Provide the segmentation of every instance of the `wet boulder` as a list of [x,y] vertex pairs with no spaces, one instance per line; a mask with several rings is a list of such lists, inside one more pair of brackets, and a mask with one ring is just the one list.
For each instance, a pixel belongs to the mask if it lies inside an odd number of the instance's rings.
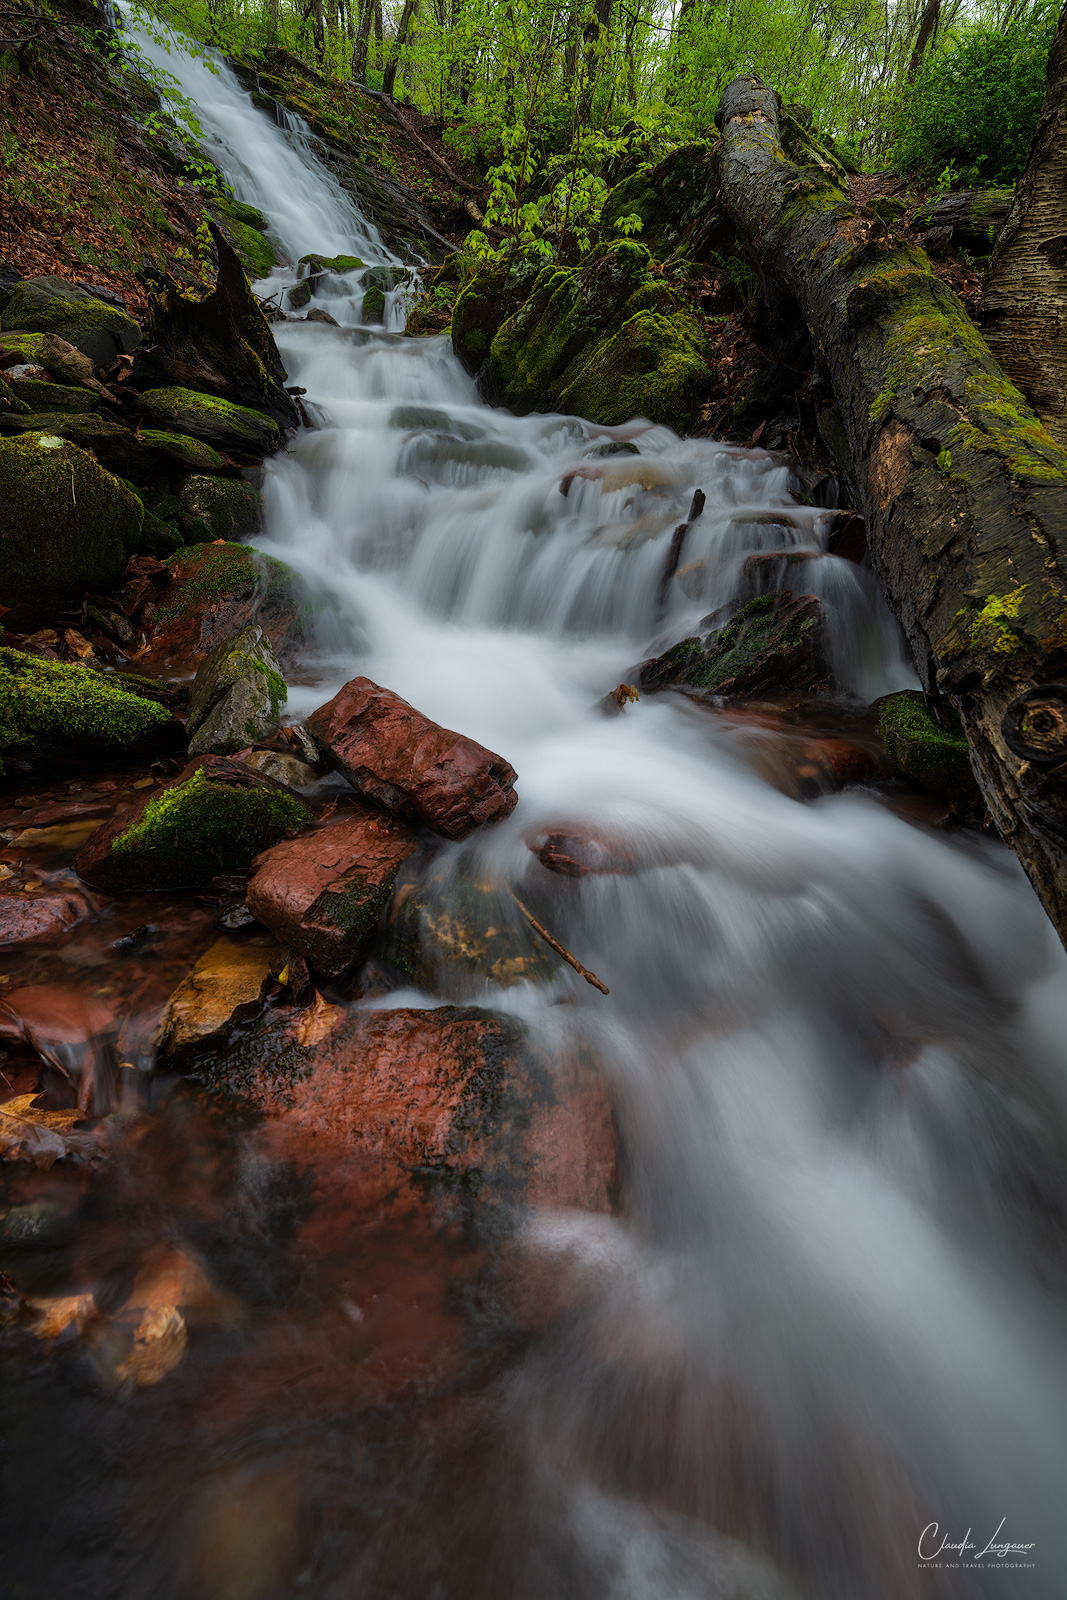
[[361,1012],[323,1006],[307,1014],[274,1062],[267,1041],[256,1041],[253,1070],[243,1070],[242,1085],[266,1117],[261,1136],[267,1152],[306,1171],[312,1187],[307,1243],[345,1234],[357,1220],[401,1219],[429,1210],[445,1221],[464,1214],[491,1230],[527,1207],[611,1212],[618,1200],[617,1152],[610,1087],[603,1071],[590,1057],[576,1053],[551,1062],[539,1055],[516,1020],[480,1009],[450,1007]]
[[895,772],[944,799],[955,802],[979,796],[978,786],[971,767],[968,744],[959,717],[948,702],[928,699],[921,691],[902,691],[882,698],[876,703],[880,711],[879,730],[890,762]]
[[553,829],[527,841],[528,846],[546,869],[559,875],[573,878],[606,875],[630,876],[639,870],[639,860],[634,848],[623,841],[585,827],[572,826],[565,829]]
[[142,394],[140,408],[144,418],[155,430],[188,435],[239,461],[255,462],[277,450],[281,441],[277,422],[263,413],[212,395],[180,387],[150,389]]
[[497,260],[479,265],[464,284],[455,302],[451,326],[453,349],[469,373],[477,374],[486,363],[493,339],[498,330],[526,301],[539,275],[544,269],[544,258],[533,253],[517,250]]
[[181,738],[181,727],[164,705],[147,696],[140,681],[119,673],[102,673],[81,664],[67,664],[12,649],[0,648],[0,759],[31,759],[42,756],[81,757],[111,754],[131,757],[139,753],[155,753],[174,745]]
[[187,725],[190,754],[232,754],[273,732],[279,725],[281,709],[287,699],[287,687],[269,643],[259,625],[252,624],[230,639],[217,644],[201,662],[192,687]]
[[[214,222],[209,224],[218,259],[217,281],[211,292],[200,301],[186,296],[168,276],[147,266],[141,276],[149,299],[146,344],[134,359],[133,380],[142,391],[194,391],[199,397],[214,396],[258,417],[259,429],[267,418],[275,424],[275,439],[257,448],[260,456],[277,447],[277,428],[293,426],[298,420],[294,402],[284,389],[286,374],[269,324],[247,281],[241,262]],[[196,427],[174,426],[173,431],[188,433],[232,454],[225,443]],[[171,431],[172,423],[156,420],[152,425]]]
[[82,450],[49,429],[0,441],[0,503],[4,512],[0,528],[0,592],[6,602],[38,594],[83,588],[106,592],[118,578],[128,554],[136,550],[145,513],[137,495]]
[[826,688],[832,683],[825,609],[817,597],[795,596],[787,591],[759,597],[744,605],[726,625],[703,640],[689,637],[640,668],[637,682],[646,693],[671,687],[699,691],[718,696],[757,697],[799,693],[809,695]]
[[181,485],[179,496],[186,514],[207,524],[213,538],[237,542],[261,531],[263,519],[261,498],[256,489],[245,480],[192,474]]
[[118,307],[95,297],[90,290],[53,276],[43,276],[24,280],[16,285],[0,320],[0,329],[56,334],[90,359],[95,366],[107,366],[120,354],[135,351],[142,341],[141,329],[135,320]]
[[65,385],[27,377],[16,381],[14,392],[19,402],[26,407],[29,414],[53,413],[68,414],[97,410],[101,404],[99,395],[88,389],[72,388]]
[[153,596],[144,624],[146,643],[142,656],[154,665],[187,668],[200,662],[209,650],[251,624],[258,624],[280,662],[291,660],[310,634],[310,612],[306,593],[297,574],[281,562],[243,545],[204,542],[182,549],[166,563],[165,570],[149,581]]
[[272,848],[255,861],[246,901],[253,915],[322,974],[337,975],[365,952],[392,894],[398,869],[418,846],[418,831],[388,815],[362,807],[346,809],[321,829]]
[[313,814],[301,800],[239,762],[213,755],[192,760],[178,777],[157,794],[126,807],[90,836],[76,858],[76,870],[87,883],[113,894],[207,886],[215,876],[245,871],[257,854],[310,823]]
[[365,678],[355,678],[305,722],[306,730],[328,763],[342,773],[359,793],[399,817],[420,822],[449,839],[463,839],[483,823],[500,820],[514,809],[516,773],[504,759],[470,739],[432,722],[399,696]]
[[180,1057],[216,1044],[224,1047],[231,1029],[240,1022],[251,1020],[258,1011],[265,986],[270,981],[272,950],[269,944],[240,943],[232,938],[221,938],[208,949],[169,997],[158,1027],[155,1042],[158,1053],[164,1057]]
[[94,363],[66,340],[53,333],[42,334],[14,331],[0,334],[0,355],[17,355],[27,364],[41,369],[59,384],[68,387],[91,390],[102,396],[106,391],[95,375]]
[[706,335],[699,321],[682,310],[660,311],[642,310],[626,318],[618,330],[595,342],[584,359],[568,368],[559,386],[547,390],[538,403],[538,410],[556,410],[591,418],[607,426],[616,426],[638,415],[683,432],[706,394],[711,382]]

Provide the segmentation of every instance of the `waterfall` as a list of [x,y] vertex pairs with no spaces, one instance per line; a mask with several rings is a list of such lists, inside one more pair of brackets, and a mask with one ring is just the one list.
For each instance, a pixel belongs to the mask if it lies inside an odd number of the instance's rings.
[[[516,1367],[504,1394],[517,1462],[514,1523],[468,1529],[496,1553],[501,1595],[654,1599],[792,1593],[832,1600],[887,1600],[922,1594],[1053,1599],[1063,1592],[1067,1542],[1061,1501],[1067,1472],[1062,1290],[1049,1240],[1064,1216],[1057,1172],[1067,1131],[1067,962],[1014,858],[979,836],[913,827],[870,792],[847,792],[800,803],[765,781],[732,722],[674,696],[644,698],[609,718],[598,704],[635,666],[741,595],[752,554],[805,554],[803,587],[827,603],[838,683],[855,705],[917,682],[870,572],[827,553],[827,514],[794,500],[782,459],[645,424],[609,429],[561,415],[520,418],[483,406],[445,338],[409,339],[360,327],[358,283],[327,302],[341,327],[293,320],[275,328],[283,358],[315,422],[266,466],[267,550],[302,571],[320,600],[313,682],[293,685],[289,710],[304,716],[358,672],[391,687],[432,717],[499,750],[519,771],[519,806],[507,821],[444,854],[445,884],[525,884],[537,867],[526,841],[561,824],[624,840],[643,865],[634,875],[561,880],[550,889],[552,928],[610,987],[606,1000],[568,972],[544,988],[450,975],[451,999],[516,1013],[549,1043],[591,1045],[612,1071],[628,1165],[626,1217],[542,1222],[544,1250],[589,1261],[598,1291]],[[206,148],[242,198],[261,208],[290,263],[312,251],[393,259],[292,118],[284,129],[257,109],[223,63],[138,33],[140,49],[177,77],[197,109]],[[1028,1571],[990,1560],[964,1573],[917,1574],[919,1536],[935,1522],[947,1540],[1008,1538],[1033,1544]],[[663,615],[656,604],[666,553],[697,488],[706,496]],[[751,1490],[750,1510],[724,1522],[720,1483],[732,1470]],[[509,1559],[509,1539],[544,1556],[542,1585]],[[722,1578],[723,1549],[754,1550],[748,1578]],[[395,1593],[428,1596],[401,1549]],[[440,1003],[409,990],[374,1005]]]

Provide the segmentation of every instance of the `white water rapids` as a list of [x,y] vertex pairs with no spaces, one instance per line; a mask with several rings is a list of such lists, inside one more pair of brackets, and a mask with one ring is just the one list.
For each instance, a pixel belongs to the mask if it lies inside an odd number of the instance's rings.
[[[638,424],[612,432],[566,417],[519,418],[483,406],[445,340],[359,328],[359,274],[314,295],[346,327],[291,321],[275,328],[283,358],[315,421],[266,467],[267,550],[301,570],[321,600],[320,677],[291,691],[290,712],[302,716],[361,672],[505,756],[519,772],[517,811],[446,857],[455,880],[533,885],[558,937],[610,986],[607,1000],[565,969],[549,986],[502,989],[455,971],[444,976],[444,995],[517,1013],[548,1039],[592,1041],[616,1078],[627,1169],[626,1218],[541,1222],[539,1246],[589,1273],[584,1308],[533,1349],[509,1401],[525,1499],[512,1526],[470,1528],[497,1553],[500,1600],[685,1600],[789,1594],[824,1600],[892,1600],[909,1595],[1059,1597],[1067,1588],[1067,1423],[1062,1256],[1067,1085],[1067,962],[1013,857],[983,840],[915,828],[860,791],[799,803],[766,784],[716,715],[666,695],[606,717],[596,703],[638,663],[740,593],[742,560],[756,551],[810,550],[801,585],[830,606],[838,682],[861,703],[915,681],[870,574],[824,553],[825,514],[792,502],[780,460]],[[395,260],[293,124],[277,128],[229,73],[140,35],[141,49],[179,79],[237,196],[263,209],[284,255],[351,253],[370,263]],[[549,880],[524,841],[560,825],[586,825],[638,853],[637,874]],[[661,619],[655,609],[666,550],[698,487],[708,496]],[[919,1537],[973,1543],[960,1567],[919,1571]],[[453,1600],[447,1578],[406,1580],[403,1550],[395,1552],[396,1595]],[[1027,1552],[975,1559],[997,1530]],[[623,435],[641,454],[596,454]],[[379,1004],[438,1003],[408,990]],[[296,281],[284,268],[260,292]]]

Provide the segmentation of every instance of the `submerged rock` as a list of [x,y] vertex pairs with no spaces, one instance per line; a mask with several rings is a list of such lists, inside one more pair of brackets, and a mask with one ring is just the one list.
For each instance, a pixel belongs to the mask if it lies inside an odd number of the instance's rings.
[[641,667],[638,682],[647,693],[673,686],[695,689],[716,695],[752,697],[789,693],[811,693],[827,687],[833,679],[829,663],[825,608],[815,596],[794,596],[787,591],[750,600],[721,630],[704,640],[690,637]]
[[480,882],[443,866],[414,880],[399,883],[390,910],[388,953],[393,963],[418,989],[460,1000],[488,982],[505,989],[524,982],[549,983],[559,970],[559,959],[533,930],[506,885]]
[[244,871],[256,855],[312,821],[311,810],[299,799],[238,762],[214,756],[196,758],[158,794],[125,808],[90,836],[76,858],[76,870],[85,881],[111,894],[206,886],[216,876]]
[[978,785],[971,768],[968,743],[958,716],[946,701],[935,702],[941,721],[923,692],[909,690],[886,696],[876,702],[880,710],[880,732],[891,764],[896,772],[944,799],[956,802],[979,795]]
[[276,658],[260,626],[254,623],[230,639],[215,646],[202,661],[192,687],[187,727],[190,754],[232,754],[274,731],[279,725],[281,709],[287,698],[287,688]]
[[34,756],[117,753],[127,756],[165,748],[180,737],[181,727],[165,707],[146,695],[140,681],[120,674],[105,674],[79,664],[68,664],[0,647],[0,757],[30,758]]
[[141,398],[141,411],[150,425],[161,431],[188,435],[238,460],[257,461],[276,450],[281,442],[278,424],[269,416],[218,397],[180,387],[149,389]]
[[337,975],[365,952],[391,895],[398,869],[418,846],[418,831],[390,817],[361,807],[349,810],[318,831],[274,847],[256,860],[246,904],[254,916],[325,975]]
[[281,562],[243,545],[200,543],[180,551],[166,565],[167,583],[147,620],[144,656],[155,664],[187,667],[202,660],[210,649],[252,623],[259,624],[279,661],[291,660],[310,633],[310,613],[305,590],[297,574]]
[[50,942],[66,933],[90,911],[84,897],[75,891],[29,896],[0,893],[0,947],[5,950],[25,944]]
[[242,944],[231,938],[222,938],[209,948],[168,999],[155,1037],[158,1054],[167,1057],[181,1056],[216,1043],[224,1046],[232,1026],[255,1017],[265,987],[271,975],[272,950],[269,945]]
[[95,297],[89,290],[51,275],[23,280],[16,285],[0,320],[0,328],[58,335],[86,356],[97,366],[108,366],[118,354],[135,351],[143,339],[139,325],[124,311]]
[[0,592],[6,602],[34,595],[83,588],[107,591],[117,581],[127,556],[137,548],[144,516],[141,502],[131,490],[80,449],[51,431],[36,431],[19,438],[0,441],[0,502],[4,513],[0,529]]
[[306,730],[328,762],[344,775],[357,791],[397,816],[422,822],[449,839],[463,839],[481,824],[502,819],[514,808],[516,773],[505,760],[474,741],[434,723],[394,693],[363,677],[352,680],[306,721]]

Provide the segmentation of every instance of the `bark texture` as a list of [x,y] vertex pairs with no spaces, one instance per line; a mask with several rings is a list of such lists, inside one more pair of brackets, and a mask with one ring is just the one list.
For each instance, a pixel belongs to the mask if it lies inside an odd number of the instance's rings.
[[794,298],[808,327],[819,362],[831,384],[852,479],[868,522],[869,547],[891,605],[904,628],[926,688],[947,695],[959,710],[970,744],[972,764],[996,825],[1020,858],[1061,936],[1067,938],[1067,455],[1003,373],[955,295],[933,275],[926,255],[873,215],[853,205],[824,170],[791,164],[778,141],[778,97],[755,77],[730,84],[719,105],[721,195],[740,232],[756,251],[766,274]]
[[1058,442],[1067,449],[1067,9],[1065,5],[1050,53],[1045,101],[1028,160],[1017,185],[1013,204],[999,237],[984,287],[982,327],[992,350],[1009,377],[1021,388]]

